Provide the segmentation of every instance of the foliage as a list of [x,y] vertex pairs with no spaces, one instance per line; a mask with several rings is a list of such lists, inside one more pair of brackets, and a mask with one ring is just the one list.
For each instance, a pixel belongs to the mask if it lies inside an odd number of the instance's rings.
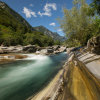
[[62,43],[58,40],[57,40],[53,43],[56,45],[61,45]]
[[37,31],[34,31],[30,33],[21,34],[23,33],[13,31],[12,27],[8,27],[1,25],[0,26],[0,44],[7,45],[5,46],[16,45],[20,44],[23,45],[28,45],[29,44],[41,46],[50,46],[54,45],[54,40],[50,37],[47,36],[42,33]]
[[54,43],[53,39],[45,35],[40,32],[35,31],[34,33],[26,33],[25,36],[24,44],[26,45],[29,44],[33,44],[41,46],[52,46]]
[[87,15],[88,10],[86,9],[89,7],[86,3],[85,0],[80,0],[82,1],[78,0],[74,0],[73,3],[73,8],[69,10],[65,8],[64,9],[64,18],[61,20],[60,21],[61,27],[66,34],[66,35],[70,42],[71,39],[71,42],[75,40],[75,41],[79,41],[79,44],[84,45],[85,45],[85,44],[87,40],[88,34],[87,35],[88,31],[89,28],[88,27],[90,26],[91,22],[92,19],[89,17]]
[[100,0],[91,0],[94,1],[90,4],[90,8],[89,11],[90,15],[92,15],[99,14],[100,16]]
[[64,12],[64,17],[61,19],[59,19],[60,25],[60,26],[64,32],[65,32],[67,37],[67,41],[66,41],[69,46],[75,46],[86,45],[88,40],[89,39],[93,36],[100,33],[100,18],[95,16],[94,17],[90,16],[88,16],[88,11],[90,8],[90,6],[84,1],[86,0],[75,0],[73,1],[73,5],[72,9],[68,9],[64,8],[63,10]]
[[98,16],[96,16],[94,20],[92,26],[93,29],[92,33],[93,31],[93,37],[95,34],[95,36],[100,34],[100,17]]
[[81,46],[80,42],[78,40],[74,39],[72,41],[68,39],[69,40],[66,40],[65,44],[68,44],[65,46],[70,47],[77,47]]

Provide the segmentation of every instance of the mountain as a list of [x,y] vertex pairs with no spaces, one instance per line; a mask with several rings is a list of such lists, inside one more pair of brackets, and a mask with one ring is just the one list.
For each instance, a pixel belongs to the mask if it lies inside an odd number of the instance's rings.
[[24,31],[32,31],[33,29],[31,25],[23,18],[21,17],[23,16],[21,16],[13,10],[5,3],[1,1],[0,2],[0,24],[7,26],[10,26],[14,28],[16,32],[17,29],[22,29]]
[[63,40],[62,36],[61,38],[57,33],[54,33],[50,31],[44,27],[43,26],[39,28],[40,27],[36,28],[36,27],[34,28],[21,16],[7,5],[6,3],[0,1],[0,45],[10,46],[11,45],[27,45],[29,44],[41,46],[50,46],[61,43],[58,41],[54,41],[57,40]]
[[34,27],[33,29],[34,29],[45,34],[46,35],[53,38],[55,40],[63,41],[67,39],[66,38],[62,36],[60,36],[57,32],[53,32],[48,29],[45,27],[41,25],[41,26]]
[[65,38],[62,36],[61,36],[55,32],[52,32],[43,26],[40,26],[32,28],[32,27],[25,19],[12,9],[5,3],[1,1],[0,2],[0,24],[5,26],[8,27],[8,26],[12,27],[13,30],[17,32],[22,31],[20,32],[25,33],[34,31],[38,31],[44,33],[44,35],[50,36],[51,37],[55,40],[63,41],[67,38]]

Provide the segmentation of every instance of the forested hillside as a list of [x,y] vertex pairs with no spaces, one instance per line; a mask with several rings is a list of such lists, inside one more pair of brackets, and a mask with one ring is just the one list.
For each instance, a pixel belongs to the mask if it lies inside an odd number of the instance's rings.
[[59,41],[65,41],[67,39],[63,36],[60,36],[59,34],[55,32],[51,32],[50,30],[45,27],[41,25],[41,26],[34,27],[34,29],[40,32],[43,32],[44,34],[49,36],[53,38],[54,40]]
[[0,1],[0,46],[1,44],[6,46],[15,45],[27,45],[29,44],[43,46],[50,46],[56,43],[52,38],[53,37],[49,37],[42,32],[39,32],[37,31],[33,28],[32,27],[28,22],[17,13],[13,10],[6,4],[5,3]]

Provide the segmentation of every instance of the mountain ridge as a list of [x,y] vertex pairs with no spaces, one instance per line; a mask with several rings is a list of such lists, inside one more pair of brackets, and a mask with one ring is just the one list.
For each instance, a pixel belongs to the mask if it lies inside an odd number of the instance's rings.
[[[44,46],[52,45],[56,43],[59,43],[64,39],[56,33],[54,32],[52,32],[43,26],[39,28],[35,27],[33,27],[19,14],[12,9],[5,3],[1,1],[0,2],[0,45],[8,45],[6,46],[13,45],[26,45],[31,44],[35,45]],[[57,40],[59,41],[56,41]]]
[[31,29],[29,30],[33,31],[33,29],[31,25],[19,14],[11,8],[4,2],[0,1],[0,10],[3,10],[10,13],[14,18],[15,16],[15,19],[25,26],[25,27]]
[[67,39],[63,36],[60,36],[57,32],[53,32],[48,29],[45,27],[41,25],[39,26],[33,27],[34,29],[40,32],[42,32],[46,35],[50,36],[55,40],[63,41]]

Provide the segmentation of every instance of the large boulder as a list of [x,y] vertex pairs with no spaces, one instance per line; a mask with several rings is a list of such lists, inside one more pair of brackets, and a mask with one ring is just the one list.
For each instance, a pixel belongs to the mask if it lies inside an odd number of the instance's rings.
[[97,37],[94,37],[89,40],[88,39],[87,47],[89,51],[93,53],[100,54],[100,36],[95,36]]
[[52,49],[47,49],[48,54],[49,53],[53,53],[55,51]]
[[23,47],[23,52],[28,53],[35,53],[37,49],[38,48],[34,45],[28,45]]
[[59,49],[60,52],[64,52],[68,50],[67,49],[65,46],[61,46]]
[[47,49],[47,53],[53,53],[54,52],[54,48],[51,46],[50,46],[45,49]]
[[9,53],[9,51],[8,47],[6,47],[0,46],[0,51],[1,55],[3,53]]
[[67,53],[71,53],[72,51],[75,47],[71,47],[66,49]]
[[10,53],[21,53],[23,50],[23,46],[19,45],[17,46],[12,46],[8,47],[9,54]]
[[39,53],[43,54],[47,54],[48,53],[47,49],[43,49],[39,51],[41,52]]
[[54,52],[54,50],[49,48],[45,48],[47,49],[43,49],[39,52],[42,54],[50,54]]
[[54,45],[56,46],[53,46],[54,51],[56,51],[61,47],[58,45]]
[[1,48],[0,50],[0,54],[3,54],[4,52]]

